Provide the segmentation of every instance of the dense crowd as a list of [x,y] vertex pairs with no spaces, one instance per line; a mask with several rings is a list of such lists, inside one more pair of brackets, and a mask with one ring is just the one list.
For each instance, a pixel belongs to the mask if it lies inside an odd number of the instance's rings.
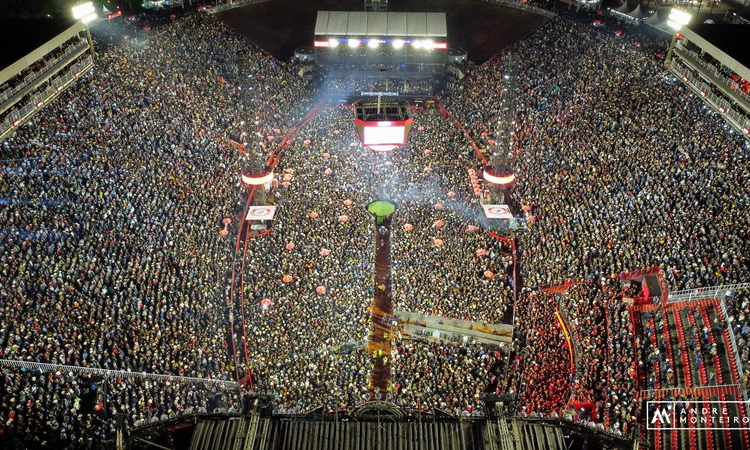
[[[217,234],[222,217],[234,217],[241,196],[234,183],[244,161],[225,143],[224,134],[244,118],[263,120],[267,134],[290,119],[277,98],[300,100],[305,91],[269,57],[241,42],[227,27],[207,16],[195,15],[102,51],[94,71],[2,144],[3,167],[0,176],[0,196],[6,201],[0,213],[0,300],[0,348],[2,358],[175,375],[232,379],[237,368],[226,349],[228,330],[223,288],[233,246]],[[96,447],[96,438],[112,430],[114,419],[92,431],[79,425],[89,419],[91,411],[68,405],[87,382],[72,382],[79,374],[54,376],[36,371],[9,371],[4,374],[4,389],[20,395],[3,395],[0,410],[3,436],[33,440],[34,445],[59,448],[62,444]],[[112,384],[106,395],[109,412],[126,410],[131,424],[210,404],[206,390],[178,384],[132,381]],[[253,100],[242,96],[235,61],[240,50],[246,62],[264,81]]]
[[[619,39],[587,25],[556,18],[530,38],[510,48],[520,62],[520,105],[516,120],[516,152],[510,157],[518,176],[515,194],[537,220],[524,240],[523,273],[527,287],[553,286],[567,280],[594,280],[631,269],[661,266],[669,289],[682,289],[748,280],[748,227],[741,214],[750,198],[745,183],[748,161],[748,145],[698,99],[670,77],[630,39]],[[499,113],[490,106],[501,99],[508,58],[497,57],[482,66],[466,68],[466,79],[450,84],[444,102],[483,148],[489,145]],[[548,306],[549,297],[536,294],[516,304],[519,357],[531,359],[530,366],[567,374],[562,357],[524,353],[560,343]],[[633,424],[633,353],[622,349],[631,342],[632,331],[621,302],[613,302],[609,314],[619,318],[620,327],[608,330],[619,345],[619,363],[610,358],[613,367],[627,368],[625,377],[610,378],[609,398],[605,400],[612,428],[624,431]],[[604,369],[598,356],[607,348],[599,322],[604,314],[604,304],[583,299],[568,310],[568,319],[586,326],[573,342],[595,364],[576,374],[574,392],[590,392],[591,387],[579,383],[601,382]],[[561,376],[535,387],[538,370],[525,370],[519,389],[526,412],[555,410],[565,405],[566,390],[553,387],[566,385]],[[537,305],[538,309],[524,308],[525,301]],[[709,358],[716,344],[707,344]]]
[[[278,408],[286,412],[301,412],[320,405],[335,409],[369,398],[366,381],[370,366],[366,352],[356,351],[343,361],[339,351],[321,352],[321,349],[361,348],[369,335],[370,322],[367,312],[373,297],[372,275],[374,248],[374,221],[364,207],[371,201],[382,198],[398,204],[394,218],[391,257],[395,309],[491,323],[500,321],[510,298],[506,265],[497,245],[473,228],[471,205],[478,207],[465,171],[470,148],[458,128],[436,112],[417,112],[408,145],[396,154],[378,154],[360,146],[349,108],[337,107],[322,112],[303,127],[294,142],[284,152],[276,172],[290,175],[288,185],[272,193],[279,209],[274,231],[264,239],[249,241],[248,256],[254,263],[245,267],[250,306],[245,328],[249,341],[263,343],[249,348],[249,363],[265,376],[258,376],[259,389],[275,391],[281,386],[305,381],[320,374],[332,390],[314,388],[300,396],[299,390],[283,390]],[[352,377],[345,383],[331,384],[331,369]],[[452,402],[462,408],[475,400],[454,393]],[[268,310],[260,306],[264,297],[272,302]],[[293,331],[277,326],[281,323],[294,324]],[[498,277],[487,278],[485,271],[497,271]],[[315,364],[319,371],[300,371]],[[426,405],[417,401],[409,406],[419,408]],[[285,284],[284,275],[292,278]]]
[[737,364],[741,364],[744,370],[742,383],[745,387],[750,386],[750,296],[747,289],[740,289],[742,290],[727,291],[725,295],[725,304],[729,315],[727,319],[727,324],[731,329],[736,341],[739,359]]
[[[436,111],[417,110],[407,146],[390,155],[360,147],[349,107],[326,108],[297,132],[276,168],[279,184],[268,197],[278,208],[273,230],[267,237],[240,242],[246,263],[241,265],[240,310],[234,310],[230,290],[236,242],[218,235],[222,218],[230,218],[233,236],[246,193],[236,179],[251,157],[265,157],[315,102],[315,94],[289,69],[210,16],[197,14],[134,35],[122,43],[101,48],[96,68],[0,147],[0,358],[229,380],[251,371],[256,390],[275,393],[277,412],[298,413],[320,406],[336,411],[369,399],[370,356],[365,351],[373,292],[374,221],[364,207],[380,197],[396,203],[391,251],[394,309],[485,323],[500,323],[512,301],[511,261],[477,225],[481,209],[466,172],[479,164],[462,130]],[[523,238],[522,273],[526,286],[515,305],[514,359],[508,381],[498,382],[501,354],[478,344],[398,341],[392,351],[393,376],[389,401],[404,407],[467,415],[479,409],[481,393],[499,386],[518,396],[521,414],[562,413],[571,398],[597,404],[609,429],[627,433],[635,420],[633,326],[619,284],[586,282],[556,295],[535,290],[569,280],[596,280],[629,269],[662,266],[670,290],[749,280],[750,227],[742,214],[748,204],[748,145],[635,46],[563,18],[549,21],[534,37],[512,46],[522,65],[513,164],[519,174],[514,194],[539,219]],[[121,411],[131,426],[195,411],[238,409],[238,394],[180,383],[117,377],[103,380],[73,371],[5,370],[0,407],[0,442],[31,439],[36,447],[95,447],[114,430],[112,416]],[[441,99],[483,148],[493,137],[506,60],[496,57],[451,84]],[[727,305],[742,361],[747,361],[750,315],[746,291],[727,294]],[[555,311],[569,324],[577,355],[571,368],[567,342]],[[103,412],[86,401],[104,385]],[[228,138],[242,143],[249,157],[227,144]]]
[[513,348],[516,353],[511,368],[511,381],[508,393],[518,395],[518,412],[523,415],[540,416],[563,413],[571,394],[572,364],[567,340],[556,312],[557,307],[555,295],[551,294],[524,290],[515,303],[516,317],[514,328]]
[[363,92],[382,92],[397,93],[400,95],[419,95],[428,96],[432,95],[435,88],[436,81],[432,78],[427,78],[407,79],[401,78],[366,76],[357,77],[350,74],[345,76],[327,76],[321,90],[329,93],[358,95]]

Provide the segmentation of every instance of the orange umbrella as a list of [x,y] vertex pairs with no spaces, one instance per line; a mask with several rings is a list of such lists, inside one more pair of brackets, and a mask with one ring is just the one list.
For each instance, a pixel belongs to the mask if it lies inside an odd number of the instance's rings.
[[311,143],[312,142],[308,139],[304,140],[303,142],[305,146],[309,146]]
[[325,248],[321,248],[319,252],[320,256],[327,256],[329,255],[331,251],[330,250]]
[[434,209],[441,210],[443,209],[443,205],[441,204],[436,204]]
[[445,225],[445,222],[442,220],[437,220],[437,221],[433,223],[435,224],[433,225],[435,228],[439,228]]
[[432,169],[430,166],[426,166],[423,170],[424,172],[429,173],[433,170]]
[[268,135],[267,138],[269,141],[273,141],[275,138],[276,137],[272,135]]
[[326,168],[324,172],[326,175],[330,176],[332,173],[333,172],[332,169],[328,168]]
[[334,130],[333,133],[334,135],[338,135],[342,132],[339,130]]
[[528,212],[532,210],[530,209],[532,209],[530,205],[523,205],[522,208],[522,210]]
[[282,186],[287,187],[291,185],[292,184],[288,181],[283,181],[282,184]]
[[440,247],[442,247],[444,242],[443,241],[442,239],[435,239],[434,241],[434,245]]
[[318,218],[319,217],[318,213],[317,213],[313,211],[308,214],[309,218],[314,219]]
[[469,225],[467,228],[467,232],[475,232],[478,228],[477,226],[473,225]]
[[321,155],[325,158],[330,158],[330,153],[326,152],[325,152]]
[[326,292],[326,287],[321,285],[316,287],[316,292],[319,294],[325,294]]
[[228,235],[229,231],[225,229],[221,229],[219,232],[219,235],[223,237],[224,236]]
[[428,149],[427,149],[422,152],[426,155],[428,155],[432,154],[432,150]]
[[423,126],[419,126],[418,129],[418,131],[424,131],[425,128]]
[[291,250],[295,248],[295,244],[291,242],[285,245],[285,249],[287,250]]
[[494,277],[494,273],[492,271],[488,270],[487,269],[484,273],[484,276],[491,279],[492,278]]
[[447,196],[452,198],[456,196],[456,193],[453,191],[449,191],[447,194]]
[[266,298],[263,298],[260,303],[261,303],[261,307],[264,309],[268,309],[272,303],[270,299]]
[[227,217],[223,219],[222,218],[222,223],[226,225],[229,225],[227,224],[231,223],[231,218]]
[[476,255],[479,256],[483,256],[487,254],[487,253],[486,249],[483,249],[481,248],[476,250]]
[[287,284],[292,282],[293,281],[293,277],[290,275],[287,274],[282,277],[282,279],[283,283]]
[[408,231],[412,231],[413,229],[413,225],[408,223],[407,222],[404,226],[404,230]]
[[348,199],[345,199],[347,200],[343,200],[345,201],[343,202],[346,207],[347,205],[347,207],[352,205],[352,201]]
[[339,221],[340,222],[345,223],[349,221],[349,219],[347,215],[340,215],[338,219]]
[[292,174],[287,174],[289,173],[285,174],[284,175],[282,179],[284,181],[290,181],[292,178]]

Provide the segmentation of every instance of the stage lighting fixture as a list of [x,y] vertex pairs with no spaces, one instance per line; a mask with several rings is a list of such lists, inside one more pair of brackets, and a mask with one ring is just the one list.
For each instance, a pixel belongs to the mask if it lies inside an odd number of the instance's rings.
[[94,6],[92,2],[88,2],[81,4],[77,5],[72,8],[72,12],[74,19],[81,20],[84,24],[90,22],[96,18],[96,14]]
[[368,48],[373,49],[374,49],[378,48],[379,44],[379,41],[376,39],[370,39],[367,44]]
[[424,43],[420,40],[416,40],[412,41],[412,46],[417,49],[422,48],[423,44]]
[[692,15],[684,11],[679,10],[675,8],[672,8],[668,17],[667,24],[669,27],[675,30],[679,30],[683,26],[688,24],[692,18]]
[[348,42],[348,46],[351,48],[357,48],[360,44],[360,40],[356,39],[349,39]]
[[394,49],[400,49],[403,47],[404,43],[404,41],[400,39],[395,39],[394,41],[393,39],[392,45]]

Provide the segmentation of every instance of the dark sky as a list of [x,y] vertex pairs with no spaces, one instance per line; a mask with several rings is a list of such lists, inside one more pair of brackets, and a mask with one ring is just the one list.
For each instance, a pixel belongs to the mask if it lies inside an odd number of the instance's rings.
[[61,19],[0,19],[0,42],[4,43],[0,52],[0,67],[4,68],[27,54],[48,40],[71,26],[73,23],[72,19],[63,20]]

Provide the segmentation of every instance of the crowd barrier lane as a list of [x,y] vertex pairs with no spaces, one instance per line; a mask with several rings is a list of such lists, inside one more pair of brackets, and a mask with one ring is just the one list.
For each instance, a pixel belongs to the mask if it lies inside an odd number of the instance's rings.
[[222,387],[226,389],[234,389],[238,387],[237,383],[233,381],[205,378],[189,377],[141,372],[136,372],[88,367],[55,364],[14,360],[0,359],[0,366],[4,367],[31,370],[43,372],[49,372],[60,371],[73,372],[127,379],[142,379],[179,382],[193,384],[199,384]]

